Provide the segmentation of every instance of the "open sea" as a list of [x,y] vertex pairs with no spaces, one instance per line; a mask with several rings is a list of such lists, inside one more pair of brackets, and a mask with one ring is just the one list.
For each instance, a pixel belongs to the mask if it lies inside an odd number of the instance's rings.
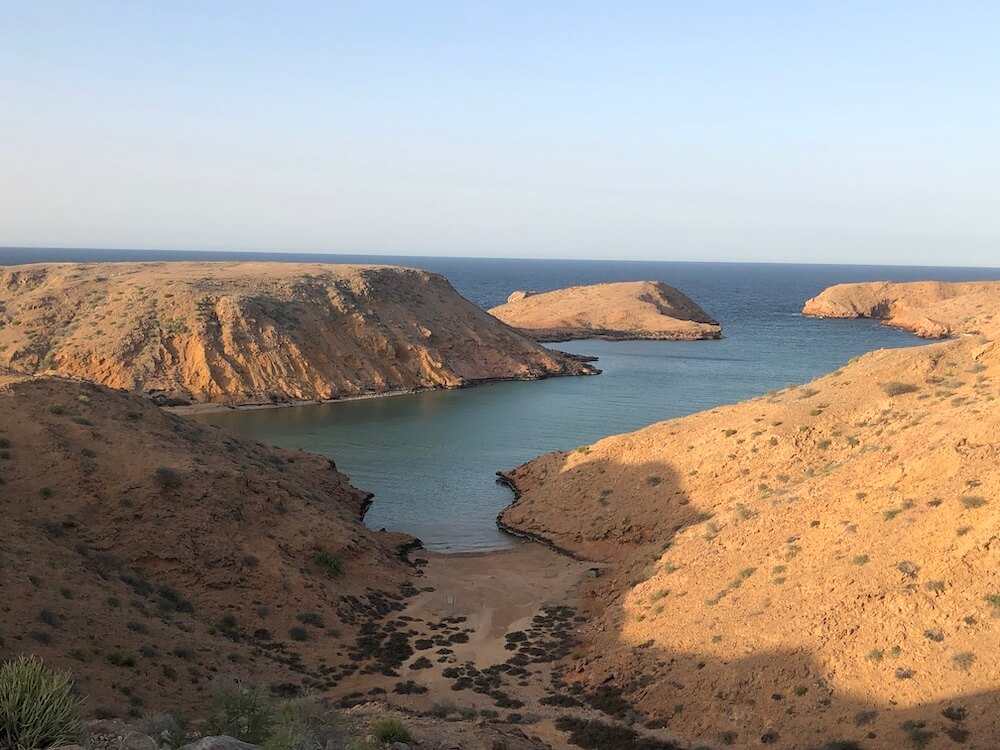
[[429,549],[448,552],[498,549],[511,542],[495,525],[495,516],[512,499],[509,489],[495,483],[495,474],[548,451],[574,448],[605,436],[750,397],[832,371],[855,356],[874,349],[920,345],[920,338],[867,321],[813,320],[799,315],[803,302],[827,286],[840,282],[1000,279],[1000,269],[676,262],[528,260],[267,253],[233,253],[0,248],[0,265],[43,261],[232,260],[383,263],[418,267],[444,274],[461,294],[483,308],[495,306],[516,289],[542,291],[571,285],[639,279],[661,280],[683,291],[723,324],[723,340],[691,342],[613,342],[586,340],[554,345],[562,350],[598,356],[602,376],[499,383],[464,389],[302,407],[207,414],[196,418],[268,443],[322,453],[332,458],[354,484],[376,494],[366,520],[371,527],[404,531],[421,538]]

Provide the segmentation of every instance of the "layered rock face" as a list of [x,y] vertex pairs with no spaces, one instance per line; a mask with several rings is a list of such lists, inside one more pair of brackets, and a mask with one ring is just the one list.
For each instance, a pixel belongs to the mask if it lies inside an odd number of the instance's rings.
[[823,378],[743,403],[661,423],[572,451],[543,456],[506,474],[520,496],[500,517],[501,525],[586,558],[611,563],[608,571],[581,592],[595,613],[575,676],[590,689],[616,690],[643,715],[694,741],[720,737],[735,747],[828,748],[828,743],[855,741],[862,747],[947,747],[958,741],[985,748],[1000,742],[996,703],[1000,696],[1000,445],[1000,345],[971,336],[922,348],[876,351]]
[[693,301],[678,290],[659,281],[638,281],[580,286],[541,293],[517,291],[510,295],[506,304],[490,309],[492,315],[539,341],[556,341],[582,338],[680,340],[721,338],[721,326]]
[[43,264],[0,268],[0,365],[25,374],[52,371],[174,401],[236,404],[325,399],[425,388],[454,388],[482,381],[596,373],[595,369],[568,356],[547,349],[497,321],[461,297],[442,276],[418,270],[383,266],[264,263],[110,263],[102,264]]
[[364,662],[347,658],[364,623],[402,606],[410,570],[398,556],[406,537],[367,530],[360,518],[371,496],[353,487],[328,458],[268,447],[169,414],[143,398],[91,384],[50,377],[21,379],[7,375],[0,381],[0,581],[0,660],[21,653],[39,654],[49,665],[72,671],[87,699],[87,713],[105,709],[120,717],[137,704],[159,709],[177,706],[204,712],[214,674],[237,677],[246,683],[297,691],[334,686],[355,673]]
[[881,320],[888,325],[908,330],[919,336],[930,338],[940,338],[963,333],[981,333],[996,335],[1000,330],[1000,320],[994,316],[1000,307],[1000,282],[902,282],[872,282],[834,285],[804,304],[803,315],[831,318],[871,318]]

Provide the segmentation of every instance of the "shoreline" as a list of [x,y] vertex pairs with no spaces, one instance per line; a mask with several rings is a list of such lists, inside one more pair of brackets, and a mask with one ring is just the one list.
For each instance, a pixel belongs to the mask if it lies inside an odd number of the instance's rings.
[[[431,392],[455,391],[471,388],[507,382],[531,382],[564,377],[591,377],[603,374],[599,368],[592,368],[593,372],[581,373],[557,373],[547,374],[537,377],[501,377],[470,380],[458,386],[432,386],[407,389],[399,389],[381,392],[372,392],[326,399],[311,399],[277,402],[232,404],[212,403],[198,403],[175,405],[161,405],[162,410],[182,416],[226,412],[252,411],[332,404],[413,395]],[[598,361],[597,357],[580,357],[578,361],[587,362]]]

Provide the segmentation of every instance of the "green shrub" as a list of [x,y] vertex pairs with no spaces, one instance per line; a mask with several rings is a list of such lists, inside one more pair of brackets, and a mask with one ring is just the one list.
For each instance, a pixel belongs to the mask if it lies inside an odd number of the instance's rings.
[[407,742],[411,741],[411,735],[402,722],[398,719],[390,717],[383,717],[373,722],[370,728],[370,733],[383,743],[400,742]]
[[0,748],[16,748],[20,750],[34,750],[78,743],[82,738],[82,730],[79,718],[80,700],[73,692],[73,687],[68,675],[50,670],[36,657],[19,657],[0,666]]
[[210,734],[231,736],[249,743],[261,745],[268,737],[275,720],[272,703],[266,693],[254,687],[230,685],[218,687],[211,700],[207,725]]
[[348,733],[342,724],[338,713],[326,704],[314,698],[302,698],[283,701],[274,708],[274,723],[268,738],[263,743],[265,750],[310,750],[327,747],[348,747]]
[[314,557],[314,563],[330,577],[334,578],[338,578],[344,575],[345,570],[342,558],[338,555],[322,550]]
[[307,612],[297,615],[297,618],[301,623],[314,626],[314,627],[321,628],[325,627],[324,620],[320,614],[312,612]]

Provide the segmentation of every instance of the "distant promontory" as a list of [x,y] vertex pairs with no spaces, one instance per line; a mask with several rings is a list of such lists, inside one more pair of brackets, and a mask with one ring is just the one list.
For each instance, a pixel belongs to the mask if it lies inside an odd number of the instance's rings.
[[802,313],[809,316],[829,318],[869,318],[881,320],[887,325],[907,330],[925,338],[941,338],[964,333],[981,333],[996,326],[994,315],[1000,306],[1000,281],[968,282],[944,282],[934,281],[899,283],[882,281],[833,285],[805,303]]

